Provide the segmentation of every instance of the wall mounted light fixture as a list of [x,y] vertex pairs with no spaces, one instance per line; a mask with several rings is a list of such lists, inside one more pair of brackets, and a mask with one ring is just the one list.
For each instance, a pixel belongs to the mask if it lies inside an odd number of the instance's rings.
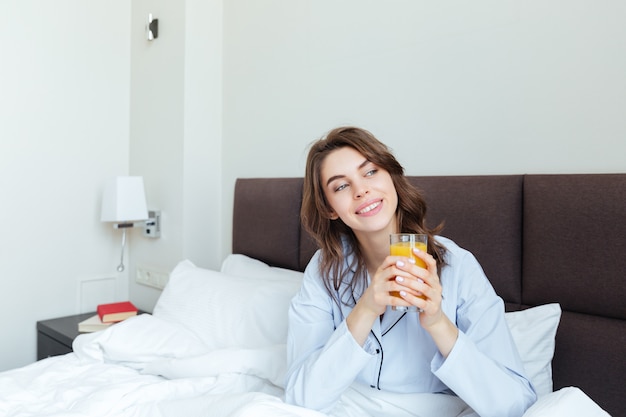
[[124,253],[126,242],[126,229],[137,226],[141,226],[145,227],[144,236],[153,237],[160,237],[160,211],[154,210],[148,212],[147,208],[143,178],[139,176],[118,176],[108,181],[105,185],[102,202],[101,219],[102,222],[112,222],[114,229],[122,229],[122,243],[120,263],[116,269],[120,272],[124,271]]
[[151,41],[158,38],[158,23],[159,23],[158,19],[153,19],[151,12],[148,16],[148,19],[146,27],[147,35],[147,41]]

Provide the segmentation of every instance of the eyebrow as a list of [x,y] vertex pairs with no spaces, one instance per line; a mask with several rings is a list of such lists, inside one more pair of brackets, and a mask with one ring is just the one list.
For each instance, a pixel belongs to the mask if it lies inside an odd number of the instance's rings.
[[[345,175],[336,175],[329,178],[326,183],[327,187],[332,181],[345,177]],[[367,165],[367,164],[372,162],[367,159],[365,159],[358,167],[358,169],[360,169]]]

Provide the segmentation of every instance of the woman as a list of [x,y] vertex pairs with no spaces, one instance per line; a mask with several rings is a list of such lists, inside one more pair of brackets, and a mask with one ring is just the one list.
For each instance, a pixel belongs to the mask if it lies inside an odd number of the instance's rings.
[[[394,415],[419,416],[520,416],[537,398],[527,377],[505,321],[503,302],[495,293],[476,259],[449,239],[436,235],[439,229],[428,229],[425,223],[426,206],[421,194],[407,181],[402,167],[384,144],[367,131],[352,126],[334,129],[312,145],[307,158],[301,213],[303,225],[316,240],[320,248],[307,266],[301,291],[292,300],[289,313],[288,370],[285,390],[287,402],[337,415],[386,414],[392,406]],[[415,254],[427,264],[421,269],[411,259],[389,255],[389,234],[399,232],[423,233],[428,235],[428,254],[417,250]],[[389,306],[416,306],[422,313],[394,311]],[[399,291],[402,298],[390,296],[390,291]]]

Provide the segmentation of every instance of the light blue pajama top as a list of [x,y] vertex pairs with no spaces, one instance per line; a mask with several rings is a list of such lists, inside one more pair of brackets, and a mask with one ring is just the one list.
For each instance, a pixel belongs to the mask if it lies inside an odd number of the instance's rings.
[[356,342],[347,328],[345,319],[353,308],[345,305],[338,306],[328,294],[319,273],[320,251],[315,254],[306,269],[301,290],[293,299],[289,311],[289,326],[287,346],[288,364],[285,392],[286,402],[322,411],[329,411],[353,382],[364,384],[372,389],[401,393],[447,393],[457,395],[482,417],[519,417],[536,399],[536,394],[525,374],[522,363],[505,320],[503,302],[496,294],[475,257],[447,238],[436,237],[447,248],[446,263],[441,272],[444,299],[442,303],[443,311],[459,329],[459,335],[455,345],[447,358],[443,358],[429,334],[420,326],[418,314],[397,312],[388,307],[381,321],[376,321],[363,347]]

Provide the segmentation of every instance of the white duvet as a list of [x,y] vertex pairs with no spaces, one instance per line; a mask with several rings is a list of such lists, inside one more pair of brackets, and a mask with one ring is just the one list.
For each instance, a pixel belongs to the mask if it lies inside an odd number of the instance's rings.
[[[0,416],[9,417],[46,416],[97,417],[181,417],[207,416],[216,417],[324,417],[322,413],[286,404],[282,400],[282,380],[285,369],[284,345],[263,349],[228,349],[208,350],[194,334],[166,320],[147,314],[143,314],[96,333],[81,335],[74,341],[74,353],[46,359],[21,368],[0,373]],[[551,394],[541,400],[526,413],[527,417],[552,416],[574,416],[579,410],[585,410],[586,417],[607,415],[580,390],[570,387]],[[375,399],[377,410],[386,401]],[[355,415],[347,409],[346,415]],[[392,416],[394,410],[386,409]]]
[[[74,341],[72,353],[43,360],[24,367],[0,373],[0,417],[60,416],[85,417],[196,417],[325,417],[322,413],[283,403],[282,397],[286,363],[287,308],[291,299],[300,286],[302,273],[271,267],[241,255],[229,255],[220,272],[195,267],[190,261],[182,261],[172,272],[168,283],[155,306],[154,313],[133,317],[99,332],[81,335]],[[547,392],[523,417],[604,417],[609,416],[578,388],[568,387],[552,393],[551,373],[545,375],[544,368],[550,370],[553,348],[538,349],[539,344],[529,334],[553,341],[558,318],[547,320],[544,306],[508,316],[513,331],[520,332],[520,324],[529,324],[530,332],[520,339],[530,346],[519,346],[530,364],[540,364],[528,368],[535,377],[536,386],[545,386]],[[403,410],[381,390],[375,398],[368,389],[365,397],[352,387],[345,394],[332,417],[379,415],[426,417],[421,410]],[[537,314],[540,322],[553,322],[546,337],[532,316]],[[546,350],[546,358],[538,360],[536,352]]]
[[43,416],[208,416],[243,416],[253,408],[256,415],[314,416],[322,414],[284,404],[280,398],[283,390],[280,386],[285,364],[284,345],[265,349],[234,349],[209,351],[191,332],[157,317],[145,314],[113,326],[104,331],[80,336],[74,341],[74,353],[46,359],[25,367],[0,373],[0,415],[8,417]]

